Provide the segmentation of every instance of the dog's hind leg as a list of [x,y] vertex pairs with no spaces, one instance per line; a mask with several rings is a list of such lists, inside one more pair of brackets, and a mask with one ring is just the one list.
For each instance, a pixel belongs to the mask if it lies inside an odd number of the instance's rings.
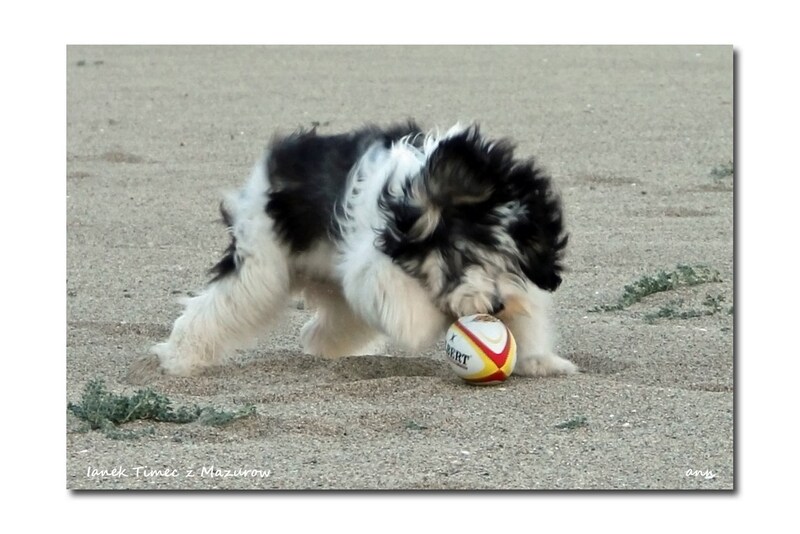
[[227,199],[222,209],[223,217],[230,228],[234,240],[225,256],[214,269],[216,276],[201,294],[187,300],[184,312],[175,322],[170,337],[166,342],[157,345],[150,351],[157,355],[161,368],[169,374],[190,375],[203,368],[220,364],[237,349],[250,347],[258,335],[263,334],[284,310],[289,298],[290,278],[286,251],[274,234],[272,221],[264,211],[266,180],[258,166],[247,186],[242,192]]
[[190,375],[203,368],[220,364],[237,349],[247,348],[252,345],[258,335],[264,333],[285,306],[288,299],[288,276],[285,271],[274,259],[265,264],[250,256],[236,271],[210,283],[202,293],[187,300],[184,312],[175,322],[170,337],[166,342],[156,345],[152,350],[159,358],[161,367],[169,374],[180,375]]
[[327,284],[310,283],[303,290],[305,299],[309,307],[316,310],[315,317],[305,324],[300,333],[300,338],[303,349],[306,354],[334,357],[365,354],[370,353],[370,349],[375,349],[375,342],[380,337],[378,332],[364,321],[354,314],[338,287]]

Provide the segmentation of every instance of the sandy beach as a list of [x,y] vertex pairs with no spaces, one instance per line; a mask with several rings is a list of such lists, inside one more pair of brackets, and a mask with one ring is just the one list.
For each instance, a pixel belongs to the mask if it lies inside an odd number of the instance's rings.
[[[79,490],[147,489],[406,490],[734,490],[733,195],[733,48],[725,46],[603,47],[124,47],[70,46],[67,50],[67,402],[79,402],[87,382],[99,379],[114,393],[129,395],[146,386],[180,404],[231,410],[252,406],[255,413],[224,426],[134,421],[123,428],[142,433],[136,439],[116,439],[67,415],[67,488]],[[534,156],[553,178],[562,196],[570,239],[563,285],[554,295],[559,354],[581,367],[580,375],[537,379],[512,377],[500,387],[467,386],[450,371],[441,345],[415,355],[388,347],[384,354],[327,359],[302,354],[297,332],[313,312],[299,305],[288,309],[281,325],[226,367],[192,378],[160,377],[145,385],[128,380],[130,364],[166,337],[181,308],[177,300],[202,288],[228,240],[217,209],[222,194],[241,185],[272,134],[316,124],[321,132],[339,132],[371,122],[383,124],[413,117],[427,129],[477,120],[488,135],[515,139],[519,156]],[[629,306],[611,309],[630,284],[679,269],[682,265],[717,273],[704,283],[651,294]]]

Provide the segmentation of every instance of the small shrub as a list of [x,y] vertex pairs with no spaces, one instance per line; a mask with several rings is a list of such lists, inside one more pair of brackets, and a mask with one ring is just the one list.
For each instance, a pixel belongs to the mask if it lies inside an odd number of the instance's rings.
[[682,309],[683,305],[683,301],[673,301],[662,307],[657,311],[645,314],[644,317],[645,321],[652,324],[658,319],[686,319],[714,315],[722,310],[722,303],[725,298],[721,295],[715,296],[707,295],[703,303],[704,309],[699,310],[695,309],[686,310]]
[[573,429],[588,426],[588,420],[586,416],[581,415],[577,415],[561,423],[555,425],[556,428],[561,429]]
[[202,408],[197,406],[175,408],[168,398],[150,389],[139,390],[129,397],[108,392],[102,380],[91,380],[86,384],[80,404],[68,403],[67,409],[88,425],[87,430],[101,430],[109,437],[116,439],[129,439],[138,437],[147,431],[137,433],[121,431],[117,426],[136,420],[145,420],[183,424],[196,421],[202,424],[220,426],[255,413],[255,406],[249,406],[233,412],[221,411],[211,407]]
[[644,276],[632,284],[625,286],[622,295],[615,304],[598,306],[590,310],[592,312],[621,310],[639,302],[648,296],[657,293],[671,290],[681,287],[687,287],[712,282],[720,282],[721,278],[719,272],[708,267],[699,265],[694,266],[678,265],[674,271],[669,272],[661,271],[654,276]]
[[734,166],[732,161],[729,161],[728,163],[714,167],[710,172],[709,175],[717,181],[722,180],[728,177],[733,177],[734,173]]

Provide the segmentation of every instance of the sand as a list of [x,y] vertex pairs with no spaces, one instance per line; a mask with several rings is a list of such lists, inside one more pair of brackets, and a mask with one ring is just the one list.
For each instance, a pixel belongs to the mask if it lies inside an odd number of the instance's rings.
[[[731,47],[72,47],[67,53],[67,401],[78,402],[87,381],[101,378],[112,392],[130,394],[143,386],[127,379],[129,365],[165,336],[180,311],[178,299],[200,288],[228,241],[216,210],[222,193],[241,184],[271,135],[318,123],[322,132],[338,132],[369,122],[384,123],[413,117],[428,128],[477,119],[488,134],[515,138],[520,156],[535,156],[553,177],[563,196],[570,240],[565,281],[555,295],[559,353],[581,367],[580,375],[558,378],[512,378],[501,386],[480,388],[464,385],[449,369],[441,346],[413,356],[389,347],[385,354],[328,360],[301,354],[297,337],[309,310],[289,308],[282,324],[229,366],[195,378],[159,378],[147,385],[180,405],[198,404],[233,409],[253,404],[257,414],[221,427],[140,422],[125,427],[150,432],[135,440],[115,440],[98,431],[83,432],[81,422],[71,415],[67,419],[67,489],[469,489],[641,489],[730,490],[734,488],[733,195],[732,178],[711,175],[733,159],[733,51]],[[614,303],[629,283],[681,265],[705,265],[719,271],[721,281],[653,295],[623,311],[590,312],[595,307]],[[663,307],[703,311],[708,297],[722,303],[717,313],[693,318],[646,318]],[[578,419],[586,424],[560,429],[561,423]]]

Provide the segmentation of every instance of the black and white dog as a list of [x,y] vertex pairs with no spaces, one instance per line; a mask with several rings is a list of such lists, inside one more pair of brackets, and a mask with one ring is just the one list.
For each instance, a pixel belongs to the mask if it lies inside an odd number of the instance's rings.
[[237,349],[248,346],[280,316],[294,294],[300,294],[317,314],[301,329],[301,345],[307,354],[333,356],[360,354],[379,339],[388,340],[414,351],[440,340],[453,319],[478,312],[498,315],[510,328],[518,343],[516,374],[530,376],[575,373],[575,365],[553,353],[548,309],[549,295],[561,283],[562,259],[567,240],[562,221],[561,203],[548,178],[529,160],[514,159],[514,147],[508,140],[485,139],[477,126],[455,126],[445,133],[423,133],[414,122],[386,128],[368,127],[341,135],[321,136],[311,129],[274,139],[243,188],[222,201],[221,212],[233,240],[221,261],[212,270],[214,277],[202,293],[188,300],[167,341],[152,347],[161,369],[168,374],[190,375],[205,367],[219,365]]

